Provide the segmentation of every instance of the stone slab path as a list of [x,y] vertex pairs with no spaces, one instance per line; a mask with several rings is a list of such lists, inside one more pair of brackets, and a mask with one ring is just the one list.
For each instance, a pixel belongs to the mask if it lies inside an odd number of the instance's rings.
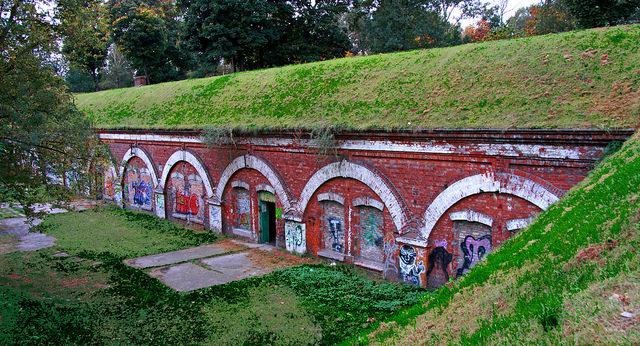
[[250,277],[266,274],[276,269],[291,267],[303,263],[313,263],[310,259],[293,256],[271,245],[249,243],[238,240],[223,240],[220,242],[192,248],[125,260],[126,264],[140,269],[151,268],[148,273],[176,291],[184,292],[226,283]]

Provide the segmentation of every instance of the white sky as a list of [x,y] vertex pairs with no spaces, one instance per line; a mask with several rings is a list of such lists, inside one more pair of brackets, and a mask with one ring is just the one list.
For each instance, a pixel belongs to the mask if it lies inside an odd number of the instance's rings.
[[[505,21],[512,16],[513,16],[518,9],[543,2],[541,0],[509,0],[508,2],[507,9],[504,15],[504,19]],[[462,29],[471,24],[475,24],[477,21],[477,19],[465,19],[460,21]],[[489,0],[493,5],[498,4],[493,0]]]

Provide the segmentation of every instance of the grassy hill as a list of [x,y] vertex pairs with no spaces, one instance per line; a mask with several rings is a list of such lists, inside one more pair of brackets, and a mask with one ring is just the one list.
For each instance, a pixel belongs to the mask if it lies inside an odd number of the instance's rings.
[[[638,344],[640,338],[640,134],[636,133],[619,151],[611,156],[558,202],[540,215],[532,225],[509,240],[460,280],[443,287],[423,302],[400,313],[391,321],[382,324],[372,333],[368,332],[350,341],[355,342],[374,342],[382,344],[448,344],[452,343],[497,344]],[[621,316],[624,312],[636,315],[632,317]]]
[[241,73],[223,76],[77,95],[77,106],[101,128],[197,128],[208,126],[250,128],[309,128],[319,126],[339,126],[356,129],[425,127],[430,128],[578,128],[639,127],[640,117],[640,25],[633,25],[573,32],[520,39],[472,44],[448,48],[349,58]]

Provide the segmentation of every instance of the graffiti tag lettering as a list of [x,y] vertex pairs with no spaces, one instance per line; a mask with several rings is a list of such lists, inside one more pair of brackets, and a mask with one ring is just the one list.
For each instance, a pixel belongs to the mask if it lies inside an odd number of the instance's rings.
[[490,251],[491,245],[491,236],[487,235],[483,236],[476,240],[473,236],[469,235],[470,236],[466,236],[460,246],[464,255],[464,261],[462,265],[457,269],[457,278],[463,275],[466,273],[476,264]]

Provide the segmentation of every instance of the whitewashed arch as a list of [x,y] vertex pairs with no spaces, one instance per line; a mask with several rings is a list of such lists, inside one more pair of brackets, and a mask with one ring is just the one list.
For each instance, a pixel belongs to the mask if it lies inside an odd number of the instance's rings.
[[129,162],[133,157],[137,157],[141,159],[145,164],[150,173],[152,179],[153,187],[156,188],[158,183],[156,168],[153,164],[153,162],[146,152],[146,151],[139,147],[131,147],[124,155],[121,161],[122,163],[119,171],[119,175],[120,179],[124,179],[123,174],[125,169]]
[[466,177],[454,183],[438,195],[424,213],[424,225],[420,230],[423,238],[427,240],[436,223],[449,208],[464,198],[477,194],[488,192],[511,194],[526,200],[544,210],[560,198],[543,186],[529,179],[514,174],[506,173],[501,173],[495,174],[487,173]]
[[165,164],[163,170],[161,180],[160,179],[161,188],[164,189],[171,170],[178,162],[185,161],[194,167],[201,178],[202,178],[208,198],[212,197],[214,193],[210,177],[201,160],[192,153],[185,150],[178,150],[171,155]]
[[324,183],[332,179],[341,177],[354,179],[363,183],[373,190],[383,202],[388,209],[398,232],[402,232],[408,220],[401,203],[394,193],[392,189],[381,176],[365,166],[347,161],[343,161],[330,164],[322,168],[311,177],[305,186],[301,194],[298,205],[300,213],[303,214],[314,192]]
[[262,174],[268,181],[271,186],[275,190],[275,194],[281,202],[285,213],[292,210],[292,206],[291,201],[287,192],[285,185],[280,176],[267,162],[260,158],[252,155],[245,155],[236,158],[226,167],[221,176],[215,192],[218,200],[222,200],[223,192],[231,177],[234,173],[244,168],[248,168],[256,170]]

